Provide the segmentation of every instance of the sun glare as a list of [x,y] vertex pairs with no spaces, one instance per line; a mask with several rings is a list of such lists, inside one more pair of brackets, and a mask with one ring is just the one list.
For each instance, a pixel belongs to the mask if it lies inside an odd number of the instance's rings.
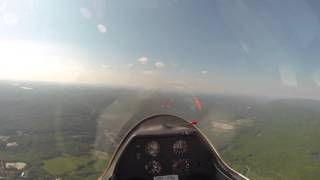
[[76,63],[74,59],[66,54],[63,50],[54,47],[47,44],[25,43],[17,42],[19,43],[4,42],[6,43],[0,43],[0,48],[2,52],[0,54],[0,79],[15,80],[47,81],[70,82],[76,81],[78,75],[83,71],[83,67]]

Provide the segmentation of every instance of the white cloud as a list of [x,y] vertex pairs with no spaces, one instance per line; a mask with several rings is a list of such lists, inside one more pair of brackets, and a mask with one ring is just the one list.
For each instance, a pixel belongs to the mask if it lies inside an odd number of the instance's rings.
[[106,69],[110,69],[110,65],[107,65],[103,64],[102,63],[101,68]]
[[290,68],[285,66],[281,66],[280,68],[279,66],[279,71],[281,80],[284,86],[293,87],[297,87],[298,85],[297,78],[296,80],[296,75],[295,71],[294,71]]
[[107,30],[106,26],[102,24],[98,24],[97,27],[98,31],[102,33],[103,34],[107,32]]
[[165,66],[166,65],[162,62],[156,62],[155,65],[157,68],[164,68]]
[[85,8],[80,8],[79,10],[82,16],[87,19],[91,19],[92,16],[91,11]]
[[206,70],[202,70],[201,73],[202,74],[204,75],[208,73],[208,71]]
[[33,90],[33,88],[24,86],[22,86],[19,88],[26,90]]
[[250,51],[246,43],[242,42],[240,42],[240,45],[243,50],[244,50],[246,54],[249,54]]
[[316,85],[320,87],[320,71],[318,71],[314,72],[312,75],[311,73],[311,78],[314,82]]
[[152,75],[154,72],[150,70],[146,70],[139,72],[143,75]]
[[135,65],[132,64],[127,64],[128,67],[131,68]]
[[148,63],[148,58],[143,56],[142,58],[141,56],[138,60],[139,63],[144,65]]
[[5,14],[3,16],[3,20],[6,25],[16,25],[18,22],[18,16],[17,18],[16,14],[10,13]]

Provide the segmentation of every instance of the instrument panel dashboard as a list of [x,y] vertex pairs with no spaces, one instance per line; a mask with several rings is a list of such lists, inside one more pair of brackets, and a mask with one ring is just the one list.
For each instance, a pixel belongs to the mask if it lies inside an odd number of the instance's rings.
[[192,177],[198,174],[203,176],[212,177],[215,171],[215,167],[210,159],[213,159],[212,154],[206,145],[200,142],[198,137],[192,133],[188,135],[140,135],[134,137],[131,142],[123,152],[122,156],[119,160],[116,170],[116,176],[121,180],[132,180],[136,179],[147,180],[153,180],[163,176],[174,176],[181,180],[187,180],[192,179]]

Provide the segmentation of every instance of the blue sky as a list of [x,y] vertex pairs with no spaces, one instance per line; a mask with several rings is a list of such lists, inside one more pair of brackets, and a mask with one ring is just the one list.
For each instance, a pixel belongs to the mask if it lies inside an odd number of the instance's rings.
[[[179,84],[207,91],[220,91],[236,93],[275,95],[305,96],[318,98],[320,81],[320,38],[320,15],[319,2],[315,0],[263,0],[259,1],[247,0],[107,0],[26,0],[22,1],[12,0],[1,0],[0,5],[0,45],[5,55],[0,56],[2,67],[6,69],[5,73],[0,73],[0,79],[11,79],[97,83],[120,85],[134,84],[138,86],[146,85],[155,86],[161,86]],[[144,58],[145,64],[138,61]]]

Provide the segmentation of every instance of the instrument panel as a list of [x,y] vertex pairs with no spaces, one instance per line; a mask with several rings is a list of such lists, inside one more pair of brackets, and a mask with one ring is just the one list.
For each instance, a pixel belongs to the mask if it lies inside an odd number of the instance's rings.
[[[172,172],[175,174],[186,174],[189,172],[190,164],[190,160],[187,158],[183,158],[186,153],[187,153],[188,147],[187,143],[184,139],[179,139],[172,144],[172,152],[170,152],[174,154],[178,157],[174,160],[172,160]],[[156,157],[159,155],[160,151],[160,143],[154,140],[151,140],[145,144],[145,153],[151,157],[155,157],[155,159],[157,159]],[[149,173],[147,174],[155,175],[160,174],[162,171],[162,166],[160,162],[156,160],[151,160],[152,161],[146,163],[145,166],[145,170]],[[138,152],[136,155],[137,157],[142,155]],[[138,157],[137,160],[141,160],[141,156],[139,159]],[[138,148],[140,147],[139,145]]]
[[146,136],[138,136],[134,138],[123,153],[123,157],[119,160],[117,168],[118,169],[117,176],[121,180],[131,180],[138,179],[147,180],[162,179],[157,177],[176,176],[178,180],[189,179],[189,177],[195,174],[207,174],[209,177],[215,170],[213,164],[208,159],[212,159],[212,155],[206,146],[203,145],[195,135],[171,136],[162,136],[148,135]]

